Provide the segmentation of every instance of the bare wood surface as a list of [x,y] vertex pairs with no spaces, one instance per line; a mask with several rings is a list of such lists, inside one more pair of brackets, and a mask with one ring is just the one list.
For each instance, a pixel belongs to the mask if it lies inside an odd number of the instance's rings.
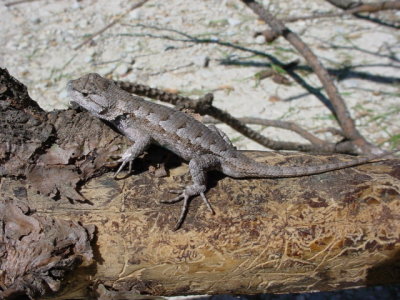
[[[150,295],[163,295],[241,293],[249,294],[266,292],[275,293],[330,290],[384,283],[399,282],[397,265],[400,246],[400,165],[398,159],[361,166],[356,168],[307,177],[273,180],[236,180],[214,176],[208,196],[217,214],[212,217],[198,199],[192,200],[190,212],[182,229],[176,232],[171,231],[179,213],[180,205],[159,205],[158,201],[172,196],[166,191],[189,180],[186,166],[171,169],[170,177],[158,178],[148,172],[141,173],[122,180],[115,180],[109,175],[94,179],[82,188],[81,194],[91,202],[82,204],[65,201],[54,201],[27,190],[29,206],[37,210],[37,215],[67,220],[96,226],[95,261],[91,267],[76,270],[61,295],[51,299],[87,298],[87,287],[99,283],[110,289],[124,292],[129,291]],[[288,157],[253,152],[252,157],[272,163],[287,161]],[[21,182],[7,180],[1,185],[4,193],[21,189]],[[319,159],[297,155],[289,159],[291,164],[310,162],[318,163]]]

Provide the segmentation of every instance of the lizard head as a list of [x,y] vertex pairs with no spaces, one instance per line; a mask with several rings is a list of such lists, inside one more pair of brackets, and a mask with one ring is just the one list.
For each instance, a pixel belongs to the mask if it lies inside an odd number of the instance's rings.
[[112,81],[102,77],[98,74],[94,73],[89,73],[75,80],[69,81],[67,85],[67,91],[71,101],[81,106],[97,117],[108,120],[114,119],[113,110],[116,102],[115,97],[112,96],[112,91],[115,85]]

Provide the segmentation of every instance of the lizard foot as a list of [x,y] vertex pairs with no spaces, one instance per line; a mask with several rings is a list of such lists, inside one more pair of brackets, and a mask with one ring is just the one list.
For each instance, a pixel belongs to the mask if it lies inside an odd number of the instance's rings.
[[204,194],[204,192],[192,193],[191,193],[187,191],[191,189],[184,189],[183,191],[181,190],[170,190],[171,193],[175,193],[180,194],[176,197],[172,199],[160,201],[162,203],[170,204],[178,202],[183,200],[183,204],[180,216],[177,223],[174,228],[174,231],[178,230],[181,226],[187,214],[189,203],[190,197],[193,196],[200,195],[207,207],[209,211],[213,214],[215,214],[215,213],[211,205],[207,199]]
[[132,170],[133,159],[130,157],[122,157],[121,159],[117,160],[117,163],[121,163],[120,167],[118,169],[114,175],[114,178],[117,178],[118,175],[127,163],[129,163],[129,167],[128,174],[130,174]]

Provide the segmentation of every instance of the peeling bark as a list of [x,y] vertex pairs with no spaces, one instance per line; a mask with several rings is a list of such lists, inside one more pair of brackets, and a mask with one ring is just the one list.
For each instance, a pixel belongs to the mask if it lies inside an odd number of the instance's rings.
[[0,268],[1,272],[0,281],[0,299],[15,297],[22,295],[26,295],[32,298],[59,290],[61,282],[66,272],[73,269],[84,261],[90,262],[93,256],[90,244],[94,231],[94,226],[81,226],[75,221],[67,221],[44,215],[39,215],[31,211],[26,201],[13,198],[0,194],[0,222],[2,226],[0,233]]

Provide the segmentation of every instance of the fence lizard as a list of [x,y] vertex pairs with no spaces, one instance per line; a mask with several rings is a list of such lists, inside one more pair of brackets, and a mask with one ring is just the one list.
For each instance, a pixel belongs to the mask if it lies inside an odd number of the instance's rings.
[[205,196],[207,177],[207,170],[217,170],[232,178],[277,178],[302,176],[321,173],[358,165],[383,156],[382,154],[365,157],[346,162],[341,162],[309,166],[290,167],[280,166],[273,166],[257,162],[253,160],[236,150],[224,133],[220,131],[214,126],[207,126],[185,113],[169,107],[147,101],[137,96],[132,95],[116,86],[114,82],[94,73],[90,73],[80,78],[68,82],[67,89],[71,102],[75,102],[97,117],[109,121],[124,135],[134,143],[122,155],[120,160],[121,164],[115,175],[116,176],[128,162],[130,171],[134,159],[144,152],[149,145],[155,143],[164,147],[176,154],[189,163],[189,168],[193,183],[178,191],[179,195],[172,199],[160,202],[167,203],[174,203],[183,200],[182,211],[174,230],[179,229],[188,210],[189,198],[200,195],[209,210],[214,213],[213,209]]

